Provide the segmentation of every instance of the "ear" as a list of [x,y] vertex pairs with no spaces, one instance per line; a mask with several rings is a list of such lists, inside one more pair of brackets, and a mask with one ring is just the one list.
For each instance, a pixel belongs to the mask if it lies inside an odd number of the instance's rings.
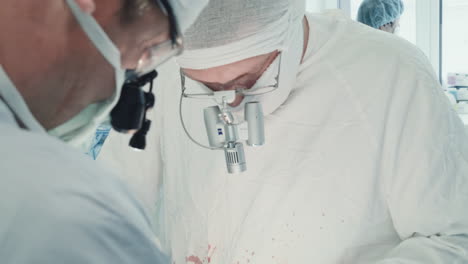
[[81,8],[83,12],[90,14],[91,14],[95,11],[96,5],[95,0],[75,0],[75,1],[80,8]]

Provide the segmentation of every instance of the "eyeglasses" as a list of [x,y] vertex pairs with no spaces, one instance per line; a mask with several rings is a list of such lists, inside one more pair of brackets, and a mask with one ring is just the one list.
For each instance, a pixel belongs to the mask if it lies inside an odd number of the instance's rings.
[[173,57],[180,55],[183,51],[183,41],[181,33],[175,16],[173,12],[172,8],[167,0],[158,0],[159,6],[167,15],[169,21],[170,31],[170,39],[164,42],[154,46],[147,49],[143,55],[138,61],[137,67],[134,72],[139,76],[145,75],[153,70]]
[[139,60],[135,73],[139,76],[145,75],[153,70],[173,57],[181,54],[183,50],[182,37],[178,37],[174,40],[168,40],[162,43],[149,48]]
[[[277,69],[277,74],[275,78],[275,83],[270,85],[263,86],[254,88],[255,89],[250,90],[246,87],[239,87],[234,90],[236,95],[253,96],[266,94],[275,91],[279,86],[279,78],[281,70],[281,59],[282,53],[279,53],[279,61]],[[182,69],[180,70],[181,82],[182,95],[184,98],[199,99],[211,99],[215,96],[215,92],[199,93],[187,93],[186,81],[187,79],[199,84],[204,85],[201,83],[196,81],[185,75]],[[204,88],[209,89],[205,85]]]

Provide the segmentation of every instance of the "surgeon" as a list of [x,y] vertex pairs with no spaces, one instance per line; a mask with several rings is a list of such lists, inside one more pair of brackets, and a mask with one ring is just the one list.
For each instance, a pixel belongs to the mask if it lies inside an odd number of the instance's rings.
[[402,0],[364,0],[360,6],[358,11],[357,20],[362,23],[374,28],[379,29],[386,32],[393,33],[397,33],[399,29],[400,25],[400,18],[404,11],[404,5]]
[[40,264],[61,263],[75,264],[82,263],[170,263],[150,228],[148,215],[129,188],[114,173],[90,160],[77,148],[84,139],[88,138],[102,121],[109,119],[109,114],[119,99],[126,69],[136,76],[143,76],[172,56],[182,51],[181,33],[191,24],[204,6],[205,1],[153,0],[48,0],[44,1],[4,0],[0,9],[0,127],[0,257],[2,264],[36,263]]
[[[264,0],[212,0],[185,34],[186,51],[177,60],[181,70],[181,79],[167,80],[166,84],[175,88],[162,90],[158,112],[161,132],[153,135],[158,146],[152,164],[160,164],[151,177],[162,176],[162,192],[157,208],[160,218],[158,230],[163,246],[172,253],[174,263],[215,263],[220,264],[243,263],[314,263],[327,264],[350,263],[394,264],[437,263],[468,263],[468,138],[458,117],[448,104],[433,69],[423,53],[412,45],[390,34],[383,34],[337,14],[305,14],[304,1]],[[241,124],[246,122],[245,113],[253,103],[260,103],[263,110],[265,142],[262,147],[243,141],[246,167],[245,172],[229,173],[227,164],[242,160],[241,156],[225,156],[223,149],[210,149],[204,115],[206,109],[213,106],[226,110],[226,115],[219,115],[218,119]],[[229,97],[229,91],[236,91],[237,96]],[[220,127],[219,136],[226,132]]]

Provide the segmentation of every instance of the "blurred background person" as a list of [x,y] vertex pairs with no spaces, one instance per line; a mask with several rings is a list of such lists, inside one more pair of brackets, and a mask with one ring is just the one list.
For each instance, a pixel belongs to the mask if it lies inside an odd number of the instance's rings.
[[358,11],[357,20],[362,23],[374,28],[379,29],[386,32],[393,33],[398,33],[400,25],[400,17],[404,11],[404,5],[402,0],[364,0],[360,6]]

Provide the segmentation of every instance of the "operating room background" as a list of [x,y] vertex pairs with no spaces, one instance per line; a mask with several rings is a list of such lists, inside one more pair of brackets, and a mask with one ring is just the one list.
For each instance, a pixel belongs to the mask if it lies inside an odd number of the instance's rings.
[[[437,73],[444,72],[441,76],[450,71],[468,72],[468,11],[468,0],[443,0],[444,14],[443,20],[442,35],[439,24],[441,18],[439,0],[404,0],[406,9],[401,21],[401,36],[419,47],[428,56]],[[160,104],[160,92],[164,89],[180,89],[180,81],[178,73],[178,67],[173,59],[157,70],[160,74],[155,83],[156,107],[149,113],[149,117],[153,122],[152,128],[148,137],[147,151],[137,152],[128,147],[129,137],[112,131],[97,161],[107,163],[128,181],[152,216],[157,215],[153,208],[159,196],[159,189],[162,183],[156,176],[156,171],[161,169],[160,162],[159,143],[154,135],[158,133],[158,122],[156,113]],[[356,18],[357,10],[362,0],[307,0],[307,11],[312,12],[319,12],[328,9],[340,8],[352,18]]]
[[[435,71],[444,85],[446,84],[448,72],[464,73],[468,73],[468,0],[403,0],[405,7],[405,11],[401,18],[400,37],[404,38],[419,47],[426,55],[430,60]],[[311,12],[319,12],[328,9],[341,9],[349,16],[353,19],[356,19],[358,9],[363,0],[307,0],[307,10]]]

